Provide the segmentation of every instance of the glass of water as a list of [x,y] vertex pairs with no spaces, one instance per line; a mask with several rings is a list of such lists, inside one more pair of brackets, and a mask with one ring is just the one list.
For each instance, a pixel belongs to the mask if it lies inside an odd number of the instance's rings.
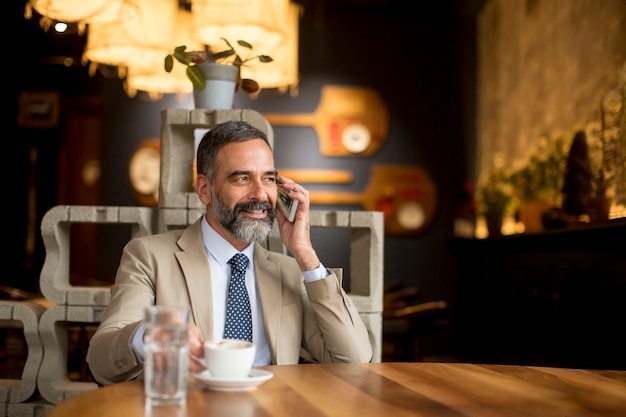
[[151,405],[163,405],[184,404],[186,400],[189,352],[187,335],[188,331],[189,308],[185,306],[154,305],[146,308],[145,319],[144,352],[144,384],[147,403]]

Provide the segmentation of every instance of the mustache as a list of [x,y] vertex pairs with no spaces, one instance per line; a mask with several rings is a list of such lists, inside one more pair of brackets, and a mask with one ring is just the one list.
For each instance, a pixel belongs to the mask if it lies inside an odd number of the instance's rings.
[[242,211],[266,210],[271,213],[274,210],[273,207],[269,201],[248,201],[250,202],[237,203],[234,208],[235,215],[238,215]]

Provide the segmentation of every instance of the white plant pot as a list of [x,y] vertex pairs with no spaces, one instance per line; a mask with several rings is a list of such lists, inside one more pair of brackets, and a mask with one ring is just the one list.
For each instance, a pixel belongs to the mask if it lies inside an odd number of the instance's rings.
[[212,63],[202,63],[197,65],[203,74],[206,80],[206,86],[204,90],[199,90],[194,88],[193,92],[195,108],[199,109],[216,110],[232,109],[233,105],[235,90],[239,71],[237,66]]

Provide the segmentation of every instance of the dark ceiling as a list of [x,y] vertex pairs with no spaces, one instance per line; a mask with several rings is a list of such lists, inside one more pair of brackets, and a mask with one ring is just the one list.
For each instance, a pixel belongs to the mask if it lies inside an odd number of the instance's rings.
[[[59,84],[59,79],[66,89],[86,90],[98,85],[93,78],[118,75],[114,69],[100,68],[95,75],[90,75],[81,62],[81,57],[86,41],[86,35],[80,35],[75,24],[71,24],[69,30],[61,35],[52,29],[45,31],[40,27],[40,16],[34,10],[32,19],[24,19],[24,13],[27,0],[7,2],[13,8],[10,12],[16,19],[17,41],[9,44],[9,55],[20,56],[21,65],[10,69],[16,71],[15,78],[21,80],[16,87],[22,90],[46,88],[46,83]],[[403,0],[298,0],[309,19],[313,19],[315,28],[323,28],[327,21],[348,20],[353,17],[366,16],[406,17],[415,14],[416,19],[440,19],[454,15],[475,16],[482,6],[484,0],[440,0],[429,2],[414,2]],[[190,0],[180,0],[182,7],[189,7]]]

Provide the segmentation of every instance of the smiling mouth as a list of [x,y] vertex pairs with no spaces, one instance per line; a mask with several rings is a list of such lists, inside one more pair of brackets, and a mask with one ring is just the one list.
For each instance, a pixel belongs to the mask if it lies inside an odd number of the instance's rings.
[[270,202],[263,202],[254,201],[246,203],[238,204],[235,209],[235,212],[242,212],[251,218],[260,219],[266,218],[271,215],[272,208]]

